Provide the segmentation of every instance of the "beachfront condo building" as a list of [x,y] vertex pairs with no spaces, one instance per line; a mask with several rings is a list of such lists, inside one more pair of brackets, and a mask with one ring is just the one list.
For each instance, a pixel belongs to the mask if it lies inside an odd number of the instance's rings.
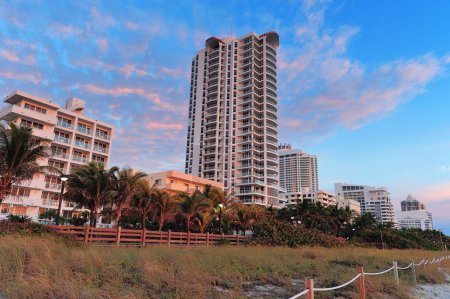
[[297,149],[292,149],[291,145],[283,144],[278,147],[280,182],[280,187],[288,193],[299,193],[306,188],[311,192],[315,192],[319,190],[318,175],[317,156],[308,154],[301,150]]
[[238,38],[232,37],[220,38],[212,37],[206,40],[205,48],[197,52],[191,62],[191,77],[185,172],[197,176],[223,183],[224,187],[231,190],[238,199],[246,204],[254,203],[266,206],[279,206],[279,169],[277,148],[278,142],[277,56],[277,50],[279,43],[279,36],[275,31],[260,35],[250,33]]
[[[110,158],[111,146],[111,140],[113,129],[111,125],[84,115],[85,101],[73,97],[68,99],[63,107],[49,100],[20,91],[15,91],[4,99],[6,105],[0,111],[0,120],[7,123],[12,122],[18,126],[25,126],[33,128],[33,135],[42,139],[51,147],[50,157],[39,162],[43,165],[49,165],[58,169],[66,175],[78,167],[91,161],[104,163],[107,167]],[[32,180],[13,187],[12,192],[1,204],[0,217],[5,217],[10,214],[30,217],[35,221],[39,220],[39,216],[52,209],[56,210],[61,189],[61,182],[58,175],[50,173],[43,173],[35,176]],[[73,217],[73,203],[63,202],[62,209],[62,215],[66,217]]]
[[360,202],[361,214],[368,213],[372,213],[380,224],[393,223],[396,227],[398,224],[395,216],[395,212],[390,193],[387,188],[383,187],[379,188],[365,185],[358,185],[337,183],[335,186],[335,193],[337,197],[342,197],[347,200],[351,199]]
[[433,229],[433,225],[432,214],[428,212],[424,204],[418,200],[410,194],[409,194],[406,199],[400,202],[401,207],[401,211],[397,211],[396,215],[399,223],[400,228],[419,228],[425,230],[429,230]]

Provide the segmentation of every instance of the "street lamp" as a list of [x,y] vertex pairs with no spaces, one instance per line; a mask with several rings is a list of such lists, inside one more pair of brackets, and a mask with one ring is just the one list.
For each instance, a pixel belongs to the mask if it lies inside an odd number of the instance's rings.
[[59,220],[61,213],[62,203],[62,199],[64,191],[65,183],[68,179],[69,178],[68,175],[62,174],[60,176],[60,180],[62,181],[61,190],[59,198],[58,209],[55,221],[56,226],[57,225],[59,225]]
[[219,211],[219,235],[222,231],[222,211],[223,205],[221,202],[219,205],[218,203]]

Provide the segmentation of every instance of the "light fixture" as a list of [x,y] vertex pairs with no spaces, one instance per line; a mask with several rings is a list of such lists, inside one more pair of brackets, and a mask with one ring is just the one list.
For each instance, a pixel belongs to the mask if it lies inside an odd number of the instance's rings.
[[63,174],[61,175],[60,176],[60,180],[64,182],[67,181],[69,177],[68,176],[68,175]]

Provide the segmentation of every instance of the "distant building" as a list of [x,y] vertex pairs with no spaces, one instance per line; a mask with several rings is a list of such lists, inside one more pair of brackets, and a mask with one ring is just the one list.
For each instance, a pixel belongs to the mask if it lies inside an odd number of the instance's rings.
[[400,228],[419,228],[425,230],[429,229],[433,229],[432,214],[426,210],[425,205],[409,194],[405,200],[401,201],[401,211],[397,212],[397,219],[399,222]]
[[180,192],[185,192],[191,194],[197,191],[201,192],[204,191],[206,185],[223,189],[223,184],[215,181],[176,171],[172,170],[148,174],[146,178],[149,182],[151,186],[155,185],[158,189],[166,191],[171,194],[176,194]]
[[399,223],[400,228],[418,228],[424,230],[429,230],[433,229],[431,214],[425,210],[410,210],[406,211],[402,211],[397,213],[397,219]]
[[406,199],[406,200],[401,201],[401,211],[423,210],[425,210],[426,209],[424,204],[419,201],[410,194],[409,193]]
[[355,214],[360,215],[361,213],[361,207],[359,202],[353,199],[347,199],[342,196],[337,196],[336,199],[336,204],[338,207],[339,208],[344,208],[349,207]]
[[343,196],[347,200],[357,200],[360,204],[362,214],[367,213],[373,213],[378,222],[383,224],[392,223],[397,226],[397,222],[395,216],[395,212],[390,193],[387,188],[383,187],[378,188],[365,185],[358,185],[337,183],[335,186],[335,190],[336,196]]
[[335,196],[332,194],[323,190],[315,191],[311,190],[308,188],[304,188],[299,192],[289,192],[284,194],[285,198],[286,205],[293,205],[301,203],[304,201],[309,201],[313,203],[320,203],[325,207],[336,204]]
[[280,187],[289,193],[296,192],[301,192],[305,187],[312,191],[318,191],[319,189],[318,177],[317,156],[308,154],[301,150],[296,149],[292,149],[290,145],[283,144],[278,147],[280,180]]
[[[0,120],[14,123],[18,126],[25,126],[33,128],[33,135],[40,138],[51,147],[50,157],[42,160],[42,165],[50,165],[68,174],[78,167],[92,161],[108,165],[110,158],[113,126],[109,124],[84,115],[85,105],[84,101],[73,97],[68,99],[63,107],[49,100],[20,91],[15,91],[3,100],[7,105],[0,110]],[[36,174],[32,180],[13,187],[11,193],[3,202],[0,207],[0,218],[5,217],[10,214],[30,217],[33,221],[38,221],[40,215],[50,210],[56,210],[61,189],[61,182],[58,175],[50,173]],[[72,217],[75,212],[73,203],[63,201],[62,214],[65,217]]]

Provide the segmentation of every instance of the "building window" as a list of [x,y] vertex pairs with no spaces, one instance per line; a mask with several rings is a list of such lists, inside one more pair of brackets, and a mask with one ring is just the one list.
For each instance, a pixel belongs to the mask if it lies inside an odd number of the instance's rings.
[[43,125],[35,122],[30,121],[23,119],[21,121],[21,126],[24,127],[35,128],[33,129],[43,130]]
[[25,103],[24,108],[29,110],[38,112],[39,113],[46,114],[46,109],[41,108],[27,103]]

